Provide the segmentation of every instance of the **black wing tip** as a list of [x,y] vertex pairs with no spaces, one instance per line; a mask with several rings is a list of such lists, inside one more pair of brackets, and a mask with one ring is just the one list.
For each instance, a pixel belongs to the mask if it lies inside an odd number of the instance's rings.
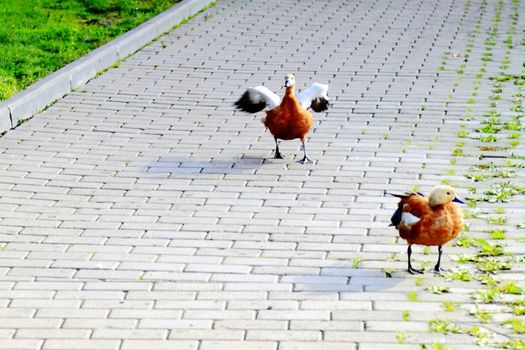
[[384,194],[387,195],[393,196],[398,198],[405,199],[413,195],[418,195],[424,197],[426,196],[420,192],[407,192],[403,194],[398,194],[392,193],[385,191]]
[[388,226],[393,226],[396,228],[398,228],[402,218],[402,214],[403,210],[402,207],[398,207],[396,211],[394,213],[391,218],[391,224]]
[[250,95],[249,91],[246,91],[234,104],[236,108],[242,111],[249,113],[254,113],[258,112],[262,110],[266,107],[266,103],[264,102],[255,103],[250,99]]
[[409,195],[405,194],[398,194],[387,192],[384,193],[387,195],[388,195],[399,198],[404,199],[409,197]]
[[316,112],[320,112],[325,111],[327,110],[329,105],[329,101],[326,99],[322,97],[314,99],[311,101],[311,105],[310,107]]

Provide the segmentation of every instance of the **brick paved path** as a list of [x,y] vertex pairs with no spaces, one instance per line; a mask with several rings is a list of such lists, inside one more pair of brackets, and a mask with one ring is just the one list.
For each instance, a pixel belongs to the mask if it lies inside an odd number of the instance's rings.
[[[498,71],[505,49],[498,41],[479,88],[473,90],[496,1],[484,6],[476,0],[312,1],[261,1],[223,0],[204,14],[158,40],[0,139],[0,349],[271,349],[276,350],[417,349],[439,343],[461,350],[477,348],[473,334],[429,332],[429,320],[447,319],[469,327],[477,324],[494,332],[497,342],[519,336],[500,324],[505,304],[488,304],[496,317],[485,327],[473,314],[471,293],[481,286],[478,281],[464,282],[426,274],[420,279],[406,273],[405,243],[395,241],[395,231],[387,225],[396,200],[383,193],[411,190],[416,183],[423,192],[446,179],[460,188],[463,197],[474,184],[462,175],[479,160],[479,139],[465,138],[465,156],[451,162],[465,108],[480,114],[492,93],[489,77]],[[308,142],[311,165],[296,164],[301,154],[299,141],[281,143],[286,160],[272,160],[274,141],[255,116],[234,112],[231,105],[247,86],[263,83],[276,92],[280,91],[284,74],[295,73],[300,88],[316,81],[329,84],[333,105],[327,113],[318,114]],[[516,25],[515,47],[510,50],[508,70],[520,72],[522,61],[523,20]],[[525,213],[522,196],[504,205],[514,226]],[[450,243],[445,249],[444,267],[455,268],[458,256],[469,250]],[[511,1],[502,2],[501,38],[505,39],[513,9]],[[435,261],[435,248],[429,254],[418,247],[413,257],[417,266]],[[473,218],[470,234],[486,238],[487,223]],[[471,46],[469,64],[463,59],[477,23],[479,33]],[[524,268],[518,263],[507,275],[519,282]],[[432,286],[448,286],[449,294],[432,293]],[[470,121],[464,129],[473,132],[480,122]],[[506,234],[524,232],[510,226]],[[460,307],[447,313],[445,305]],[[477,90],[476,101],[466,101]],[[523,242],[514,245],[519,254]]]

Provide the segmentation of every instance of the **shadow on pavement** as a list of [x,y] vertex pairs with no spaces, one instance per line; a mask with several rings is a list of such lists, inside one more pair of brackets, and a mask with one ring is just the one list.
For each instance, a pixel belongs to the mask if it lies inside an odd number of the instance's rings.
[[151,173],[175,175],[198,174],[222,174],[241,173],[252,174],[265,163],[265,158],[248,157],[229,159],[212,159],[189,157],[173,157],[167,156],[160,159],[147,166],[144,172]]

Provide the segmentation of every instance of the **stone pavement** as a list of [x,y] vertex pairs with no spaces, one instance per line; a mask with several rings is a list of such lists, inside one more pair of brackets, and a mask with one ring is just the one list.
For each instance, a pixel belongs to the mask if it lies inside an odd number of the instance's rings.
[[[263,1],[221,0],[216,6],[159,39],[0,139],[0,349],[233,349],[268,350],[473,349],[489,338],[487,350],[522,336],[501,322],[509,318],[521,319],[510,311],[520,293],[505,293],[493,300],[478,303],[473,295],[484,292],[480,279],[465,281],[429,273],[417,278],[406,273],[406,246],[387,225],[397,202],[383,193],[417,189],[425,192],[444,181],[457,186],[462,196],[480,195],[493,184],[489,180],[476,183],[463,175],[478,164],[485,146],[476,133],[494,90],[492,77],[504,70],[518,75],[523,68],[524,21],[512,20],[525,12],[524,1],[432,0]],[[332,106],[327,113],[318,114],[307,145],[314,164],[296,164],[301,154],[299,141],[282,142],[285,160],[272,160],[274,141],[259,121],[263,113],[253,116],[233,111],[232,104],[248,86],[262,83],[278,93],[284,74],[292,72],[301,88],[315,81],[329,84]],[[519,292],[525,267],[523,234],[524,196],[518,193],[511,201],[478,203],[482,213],[507,213],[504,242],[514,254],[512,268],[493,275],[514,281]],[[463,269],[460,257],[477,249],[464,243],[445,246],[444,268]],[[488,239],[494,224],[473,212],[466,236]],[[513,105],[513,85],[506,85],[497,106],[505,122],[521,112],[506,113]],[[490,159],[498,166],[510,166],[509,155],[525,154],[524,146],[514,143],[512,148],[499,149]],[[437,257],[436,251],[417,248],[413,258],[417,265],[430,265]],[[524,186],[524,167],[515,166],[513,183]],[[495,45],[487,44],[488,36],[498,27]],[[475,275],[476,267],[468,265],[465,273]],[[506,144],[506,138],[499,136],[496,145]],[[518,127],[512,140],[518,139],[522,130]]]

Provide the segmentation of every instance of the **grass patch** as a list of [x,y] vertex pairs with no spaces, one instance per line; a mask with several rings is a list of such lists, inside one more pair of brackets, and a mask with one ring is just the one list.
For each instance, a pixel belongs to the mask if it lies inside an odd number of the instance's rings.
[[0,9],[0,81],[0,100],[4,100],[24,89],[31,84],[120,35],[144,22],[175,4],[177,0],[64,0],[59,1],[47,0],[3,0]]

